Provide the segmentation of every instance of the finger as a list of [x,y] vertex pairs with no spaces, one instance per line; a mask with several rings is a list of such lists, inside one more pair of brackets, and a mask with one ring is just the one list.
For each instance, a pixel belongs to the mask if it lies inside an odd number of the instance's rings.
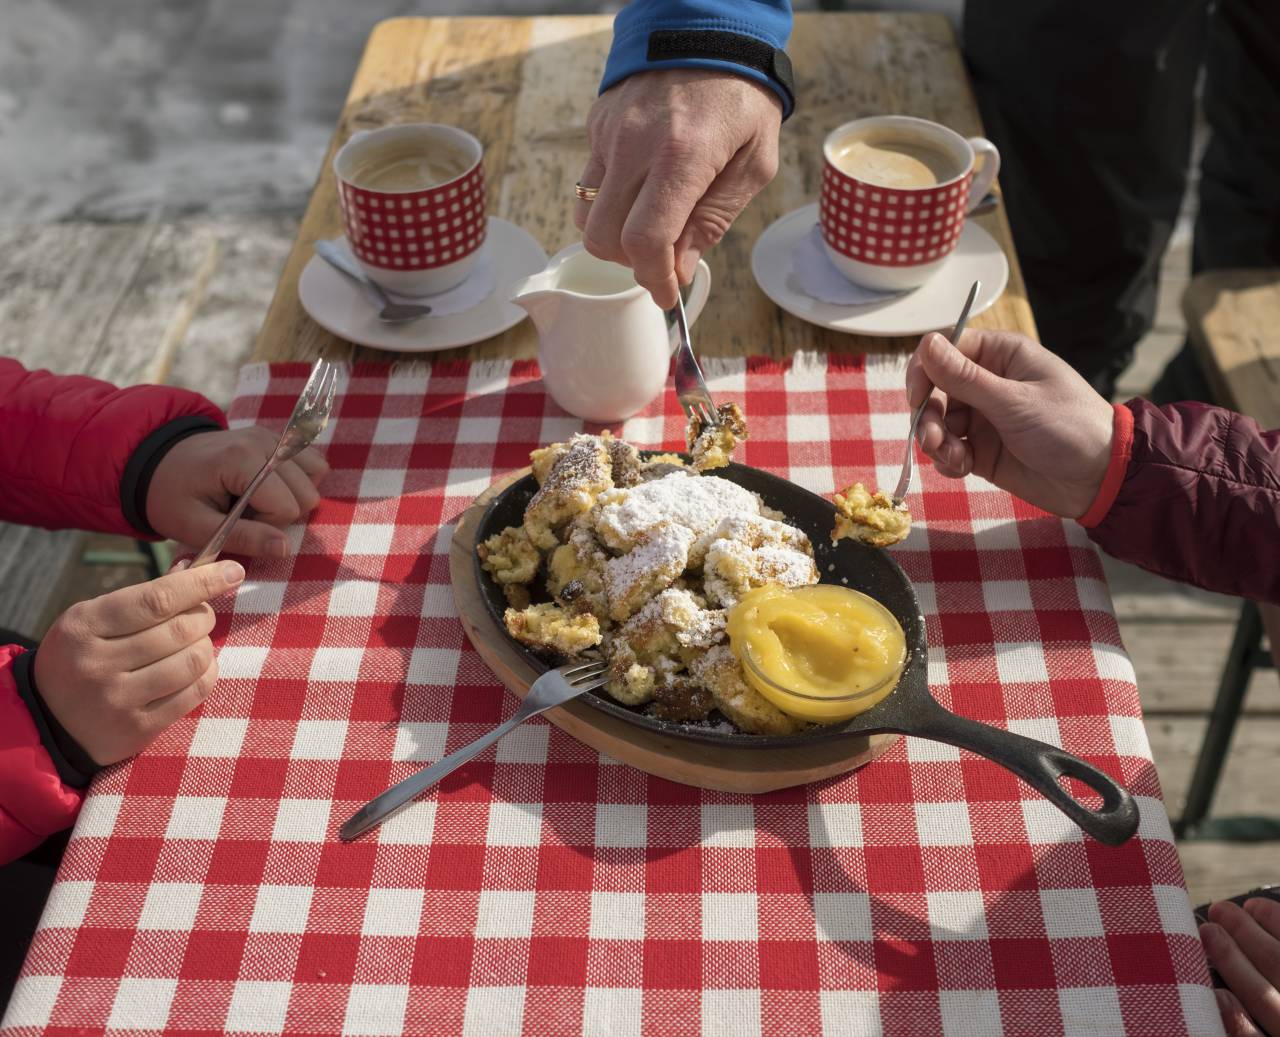
[[312,511],[321,500],[315,485],[302,468],[290,461],[283,464],[277,469],[277,473],[293,496],[298,507],[300,517]]
[[[589,158],[579,179],[578,183],[585,187],[599,187],[604,178],[605,172],[605,166],[593,153]],[[579,231],[585,231],[591,207],[595,203],[578,199],[575,206],[574,219],[575,224]]]
[[1239,1001],[1230,991],[1217,988],[1214,992],[1227,1037],[1266,1037],[1256,1027]]
[[953,345],[943,336],[936,333],[926,337],[918,351],[922,366],[930,381],[949,396],[985,412],[997,415],[1014,405],[1019,384],[1000,377],[979,364]]
[[[233,527],[222,549],[225,553],[250,557],[287,557],[289,550],[288,537],[276,527],[253,518],[241,517]],[[224,513],[206,504],[195,505],[190,518],[190,538],[195,545],[208,542],[226,517]]]
[[153,627],[221,594],[242,582],[245,575],[244,569],[238,562],[225,560],[215,563],[168,574],[153,580],[121,589],[102,596],[89,603],[95,633],[106,638],[122,637]]
[[946,429],[957,437],[962,438],[968,435],[972,416],[972,409],[965,405],[952,402],[945,419]]
[[224,553],[248,557],[273,558],[287,558],[290,552],[290,544],[287,535],[274,526],[254,519],[247,519],[242,517],[233,528],[223,547]]
[[682,285],[691,283],[702,255],[702,250],[693,244],[693,231],[687,227],[675,247],[675,262],[677,278]]
[[933,389],[933,384],[924,369],[921,354],[926,336],[908,361],[905,380],[909,407],[913,410],[924,400]]
[[156,626],[112,641],[113,656],[123,668],[132,671],[168,657],[207,637],[214,628],[216,617],[214,610],[206,603],[200,604]]
[[[1222,926],[1260,974],[1264,977],[1273,988],[1280,986],[1280,941],[1260,925],[1251,913],[1228,901],[1211,906],[1209,916],[1211,921]],[[1276,1019],[1280,1022],[1280,993],[1276,993]]]
[[1235,914],[1245,915],[1236,905],[1224,902],[1210,906],[1210,915],[1214,922],[1200,926],[1200,934],[1210,961],[1246,1010],[1264,1030],[1273,1031],[1280,1029],[1280,990],[1262,975],[1223,923],[1236,926]]
[[308,446],[292,459],[292,463],[297,465],[314,485],[318,484],[329,471],[329,465],[323,454],[317,448]]
[[775,175],[778,163],[776,134],[765,134],[739,149],[725,166],[702,191],[676,244],[675,257],[677,274],[682,283],[691,280],[698,257],[719,243],[737,218],[753,198]]
[[255,517],[261,522],[280,527],[290,525],[298,519],[301,514],[297,500],[278,470],[267,477],[251,497],[249,503]]
[[606,170],[596,198],[589,206],[586,223],[583,229],[583,244],[587,251],[598,258],[627,265],[629,261],[621,242],[622,231],[643,182],[643,173],[633,169],[614,168]]
[[180,572],[190,568],[191,559],[187,558],[183,558],[175,562],[171,567],[170,572]]
[[159,731],[185,716],[206,700],[216,685],[218,668],[216,658],[196,681],[179,691],[151,702],[145,709],[145,714]]
[[1266,898],[1253,898],[1245,901],[1244,910],[1267,932],[1280,941],[1280,902]]
[[126,686],[131,700],[141,706],[145,706],[172,695],[198,682],[214,660],[214,649],[209,637],[204,637],[177,652],[132,671],[126,679]]
[[680,239],[705,193],[715,179],[715,169],[707,163],[682,161],[678,158],[656,160],[636,197],[621,233],[621,245],[639,283],[650,291],[659,306],[667,310],[675,305],[678,288],[675,265],[675,244]]
[[972,448],[969,442],[949,434],[933,456],[935,470],[946,477],[956,479],[965,477],[973,470],[974,458]]
[[945,423],[946,399],[934,396],[927,404],[917,429],[917,441],[922,451],[933,458],[946,437],[947,431]]

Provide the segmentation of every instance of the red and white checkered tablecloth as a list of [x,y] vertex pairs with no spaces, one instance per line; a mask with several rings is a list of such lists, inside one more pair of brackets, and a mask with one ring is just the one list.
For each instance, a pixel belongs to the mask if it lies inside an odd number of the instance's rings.
[[[447,554],[452,521],[498,476],[526,464],[528,450],[581,428],[547,399],[532,363],[356,366],[323,439],[332,468],[323,505],[293,535],[295,558],[251,564],[247,583],[219,606],[220,684],[199,715],[178,724],[138,759],[100,775],[89,796],[3,1027],[3,1034],[124,1031],[465,1035],[1020,1035],[1217,1034],[1222,1033],[1142,722],[1139,702],[1097,555],[1079,527],[1039,514],[979,480],[946,481],[924,466],[911,537],[893,552],[913,579],[927,620],[933,691],[958,712],[1060,745],[1108,771],[1140,797],[1140,836],[1115,849],[1087,840],[1051,806],[997,765],[943,745],[907,738],[880,760],[844,778],[755,797],[704,791],[660,780],[602,757],[541,720],[527,723],[364,841],[339,844],[336,827],[390,783],[491,729],[516,706],[465,639],[452,605]],[[804,358],[787,369],[762,360],[710,364],[715,395],[743,401],[753,433],[741,459],[824,494],[853,480],[893,484],[907,428],[900,364]],[[282,426],[308,373],[304,364],[246,369],[231,414],[236,422]],[[683,421],[671,395],[622,430],[640,446],[678,447]]]

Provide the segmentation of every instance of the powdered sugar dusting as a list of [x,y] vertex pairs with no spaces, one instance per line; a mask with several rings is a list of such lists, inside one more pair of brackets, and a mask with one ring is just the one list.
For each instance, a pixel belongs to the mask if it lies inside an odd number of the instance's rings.
[[715,527],[724,518],[733,513],[759,514],[759,500],[753,493],[736,484],[720,478],[672,473],[664,478],[611,494],[609,502],[600,507],[596,519],[597,532],[608,545],[623,550],[642,533],[665,521],[682,526],[698,537]]

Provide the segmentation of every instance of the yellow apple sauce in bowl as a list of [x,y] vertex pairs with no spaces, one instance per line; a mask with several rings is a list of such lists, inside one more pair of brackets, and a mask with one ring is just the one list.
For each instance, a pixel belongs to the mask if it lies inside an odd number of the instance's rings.
[[783,712],[804,720],[825,724],[851,719],[876,705],[894,691],[907,659],[907,644],[901,625],[884,605],[867,595],[840,585],[819,584],[795,588],[765,586],[749,591],[728,615],[727,627],[731,648],[752,686]]

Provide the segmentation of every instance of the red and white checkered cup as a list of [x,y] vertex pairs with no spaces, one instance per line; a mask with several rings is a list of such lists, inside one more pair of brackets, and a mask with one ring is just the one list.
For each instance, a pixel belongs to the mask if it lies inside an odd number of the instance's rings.
[[[353,254],[367,274],[383,288],[407,296],[435,295],[461,284],[475,264],[487,230],[482,145],[474,136],[458,128],[441,124],[415,123],[391,125],[354,134],[335,155],[333,162],[346,235]],[[465,161],[465,171],[451,179],[424,189],[402,190],[370,189],[352,181],[351,175],[369,149],[384,146],[391,138],[418,142],[426,155],[446,149]]]
[[[824,143],[824,167],[818,219],[828,257],[849,281],[875,290],[892,291],[911,289],[923,284],[941,268],[960,240],[966,216],[989,191],[999,171],[1000,159],[996,146],[982,137],[965,138],[941,125],[926,120],[902,116],[880,116],[850,121],[829,133]],[[860,179],[837,167],[832,153],[851,140],[864,137],[887,142],[897,140],[922,146],[947,159],[946,174],[938,183],[922,187],[888,187]],[[975,169],[978,155],[984,156],[981,167]]]

